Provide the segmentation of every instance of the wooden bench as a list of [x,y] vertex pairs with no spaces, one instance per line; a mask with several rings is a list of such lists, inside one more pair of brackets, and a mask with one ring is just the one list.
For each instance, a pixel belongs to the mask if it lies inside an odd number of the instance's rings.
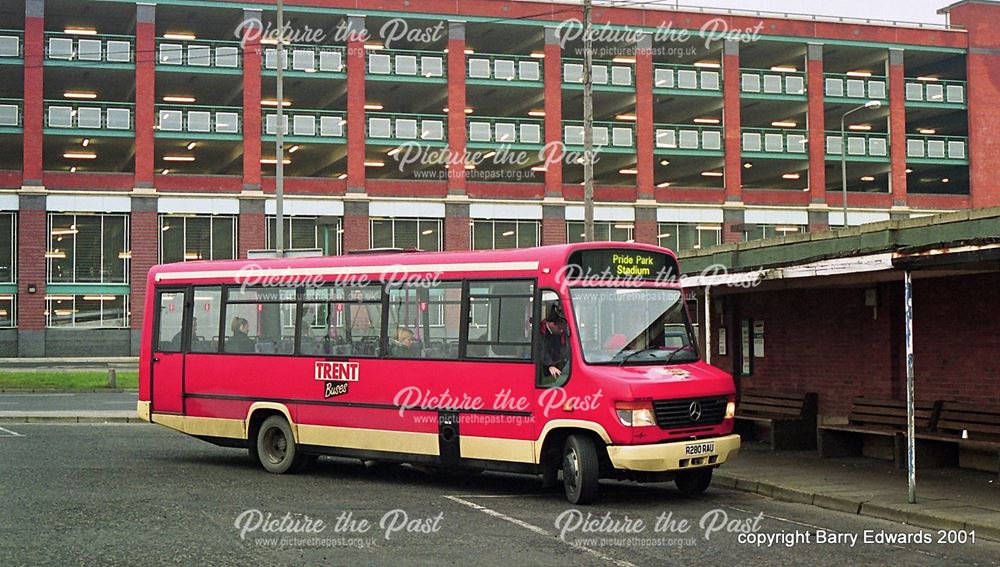
[[[854,399],[847,424],[825,424],[817,426],[817,441],[820,457],[864,456],[892,460],[899,466],[905,466],[906,453],[907,410],[905,400],[878,399],[861,397]],[[915,402],[915,430],[920,433],[930,433],[942,402]],[[927,462],[939,460],[929,453],[926,457]]]
[[742,392],[735,417],[737,430],[745,440],[766,439],[772,450],[816,449],[816,439],[817,393],[797,394],[746,390]]
[[942,403],[931,431],[917,433],[917,440],[953,444],[960,452],[958,464],[970,468],[1000,472],[1000,407],[992,407],[975,404],[965,404],[947,401]]

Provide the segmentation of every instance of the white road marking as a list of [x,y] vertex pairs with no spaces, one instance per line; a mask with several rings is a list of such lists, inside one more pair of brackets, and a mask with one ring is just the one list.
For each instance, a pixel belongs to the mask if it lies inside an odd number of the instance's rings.
[[445,498],[482,512],[494,517],[501,519],[540,535],[552,538],[573,548],[619,567],[638,567],[634,564],[624,560],[614,558],[592,549],[560,538],[553,533],[545,529],[512,517],[456,496],[445,496]]
[[1,431],[7,434],[8,435],[0,435],[0,437],[23,437],[23,435],[14,431],[4,428],[5,427],[0,427],[0,431]]

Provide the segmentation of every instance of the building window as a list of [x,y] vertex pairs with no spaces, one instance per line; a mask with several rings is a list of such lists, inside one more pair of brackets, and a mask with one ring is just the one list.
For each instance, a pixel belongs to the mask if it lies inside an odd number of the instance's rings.
[[778,237],[807,232],[808,226],[798,225],[755,224],[744,232],[744,241],[758,240],[761,239]]
[[0,213],[0,283],[12,283],[16,282],[17,224],[15,213]]
[[538,246],[540,229],[540,222],[531,220],[473,220],[471,230],[472,250],[481,250],[519,248],[526,248]]
[[219,260],[236,258],[237,230],[237,219],[233,216],[190,216],[160,215],[160,263],[170,263],[194,260]]
[[370,227],[370,248],[381,248],[419,249],[425,251],[440,251],[442,247],[442,221],[438,219],[420,219],[395,218],[391,219],[372,219]]
[[[340,255],[342,236],[341,219],[337,217],[286,217],[284,221],[284,249],[321,249],[325,255]],[[276,216],[268,216],[267,221],[266,249],[274,249],[276,242]]]
[[46,326],[57,328],[125,328],[129,327],[129,295],[108,295],[95,293],[86,295],[52,294],[46,296]]
[[721,225],[685,223],[658,223],[658,245],[676,251],[691,249],[697,249],[721,244],[722,238],[722,229]]
[[46,253],[48,282],[53,283],[128,283],[128,265],[131,255],[129,244],[128,216],[119,214],[49,214],[50,244]]
[[[595,241],[608,241],[633,242],[633,236],[634,224],[630,222],[617,222],[595,221],[594,226],[594,235]],[[569,221],[566,223],[567,229],[567,243],[577,243],[584,242],[584,221]]]
[[0,328],[12,328],[16,326],[16,315],[15,311],[16,307],[15,294],[8,294],[0,293]]

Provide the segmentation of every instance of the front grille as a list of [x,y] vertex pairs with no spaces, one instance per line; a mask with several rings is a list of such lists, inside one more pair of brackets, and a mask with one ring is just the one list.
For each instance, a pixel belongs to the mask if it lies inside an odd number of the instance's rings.
[[[665,400],[654,400],[653,405],[657,423],[661,429],[673,429],[689,427],[699,427],[715,425],[721,423],[724,417],[727,403],[727,397],[708,397],[706,398],[692,398]],[[701,410],[701,415],[696,419],[692,419],[691,408],[696,401]]]

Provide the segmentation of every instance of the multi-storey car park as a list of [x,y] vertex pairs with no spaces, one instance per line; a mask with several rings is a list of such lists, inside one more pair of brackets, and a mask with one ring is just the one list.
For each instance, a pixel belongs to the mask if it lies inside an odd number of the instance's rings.
[[[276,34],[257,33],[275,25],[274,1],[4,0],[0,45],[0,357],[136,353],[143,311],[144,276],[154,263],[244,257],[248,250],[274,248],[277,104],[288,119],[284,163],[286,246],[340,253],[374,246],[450,250],[532,246],[582,240],[582,119],[582,45],[579,4],[488,0],[361,3],[335,0],[290,0],[285,9],[289,30],[283,102],[276,99]],[[663,7],[662,3],[612,2],[595,7],[594,70],[596,237],[657,244],[678,250],[840,226],[843,179],[847,179],[848,225],[1000,204],[1000,190],[990,171],[1000,140],[999,82],[1000,6],[993,2],[965,0],[942,9],[949,23],[939,25]],[[562,143],[567,156],[550,153]]]

